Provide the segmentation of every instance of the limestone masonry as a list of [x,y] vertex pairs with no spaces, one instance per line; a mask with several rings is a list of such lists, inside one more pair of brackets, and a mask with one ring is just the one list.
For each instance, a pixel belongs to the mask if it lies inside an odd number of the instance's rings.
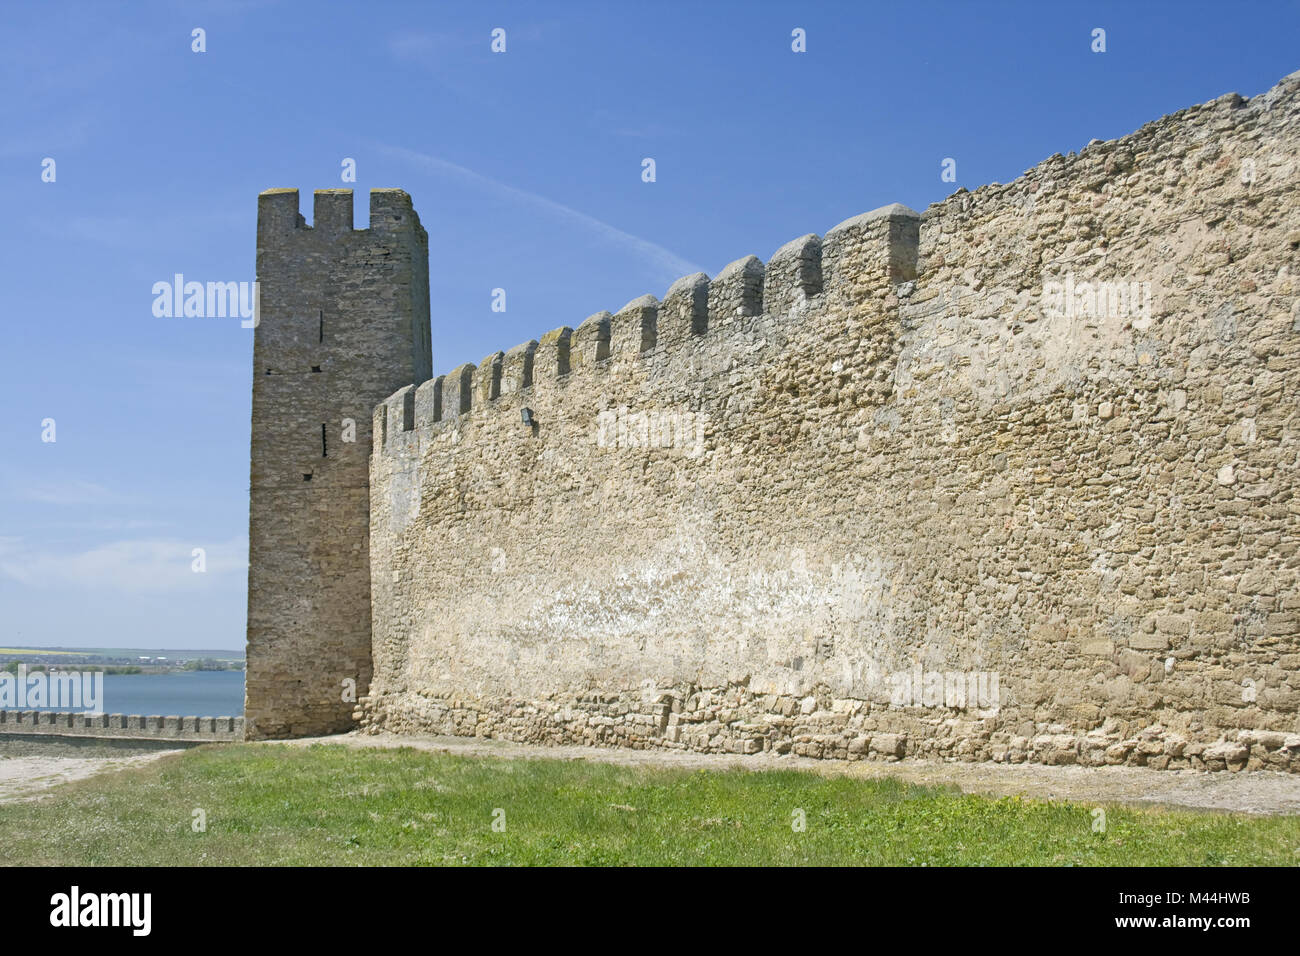
[[1300,72],[1251,101],[1232,94],[1148,124],[1132,135],[1047,159],[1011,183],[958,192],[921,215],[895,204],[785,244],[766,263],[752,256],[577,323],[431,380],[426,236],[405,192],[372,191],[370,229],[353,231],[348,191],[317,192],[313,226],[306,227],[293,189],[262,194],[257,239],[262,316],[255,334],[247,722],[249,737],[297,736],[344,729],[488,736],[524,741],[875,759],[910,757],[1300,771],[1300,590],[1297,586],[1300,350]]
[[244,738],[244,717],[215,717],[103,714],[9,710],[0,712],[0,739],[7,735],[50,735],[131,740],[159,738],[203,743],[235,741]]

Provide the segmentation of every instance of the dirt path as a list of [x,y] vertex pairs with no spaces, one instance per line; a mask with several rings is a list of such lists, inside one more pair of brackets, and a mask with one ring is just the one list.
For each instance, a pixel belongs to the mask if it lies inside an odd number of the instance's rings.
[[297,745],[325,743],[357,747],[407,747],[462,756],[489,756],[509,758],[578,760],[646,767],[765,770],[793,769],[863,778],[894,777],[918,784],[955,785],[965,792],[1075,802],[1088,805],[1111,804],[1152,805],[1261,814],[1300,814],[1300,775],[1268,771],[1234,772],[1157,771],[1143,768],[981,764],[908,760],[896,762],[857,761],[843,762],[789,756],[700,754],[677,751],[608,749],[573,746],[547,747],[476,738],[363,735],[356,733],[291,741]]
[[38,755],[34,754],[0,757],[0,803],[39,798],[51,787],[63,783],[139,765],[177,751],[157,750],[123,756],[107,757],[78,757]]

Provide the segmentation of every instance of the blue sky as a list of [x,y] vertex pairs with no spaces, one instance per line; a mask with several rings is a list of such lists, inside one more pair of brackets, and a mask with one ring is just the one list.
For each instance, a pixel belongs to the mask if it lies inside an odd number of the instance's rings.
[[[7,227],[0,235],[8,301],[0,359],[0,644],[239,648],[244,639],[251,337],[237,319],[154,317],[152,285],[179,273],[204,282],[254,279],[256,194],[269,186],[299,187],[308,219],[313,188],[399,186],[411,192],[430,237],[434,372],[441,372],[650,292],[660,296],[678,275],[772,252],[786,241],[895,200],[920,210],[956,188],[939,177],[944,158],[957,160],[957,187],[1009,181],[1049,155],[1125,134],[1162,115],[1231,91],[1254,96],[1300,66],[1298,3],[1179,3],[526,3],[6,3],[0,13],[0,198]],[[343,158],[357,160],[356,184],[339,181]],[[507,289],[507,312],[491,312],[491,289]],[[506,53],[491,53],[490,32],[506,29]],[[792,29],[806,30],[807,53],[791,51]],[[1106,53],[1091,52],[1093,28],[1106,30]],[[655,159],[657,182],[641,182],[643,158]],[[207,52],[191,51],[193,28],[205,29]],[[193,548],[205,549],[207,572],[192,572]],[[42,420],[54,418],[56,442],[42,442]],[[44,158],[55,159],[56,181],[41,181]]]

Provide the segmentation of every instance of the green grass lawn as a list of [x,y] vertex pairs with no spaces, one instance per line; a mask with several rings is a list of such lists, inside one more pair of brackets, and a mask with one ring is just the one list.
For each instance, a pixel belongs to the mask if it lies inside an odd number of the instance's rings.
[[[987,798],[884,780],[861,780],[795,771],[766,772],[652,770],[573,761],[485,759],[402,750],[236,745],[197,748],[138,768],[61,786],[40,801],[0,805],[0,861],[11,864],[307,865],[410,864],[1010,865],[1295,864],[1300,861],[1300,819],[1107,807],[1105,833],[1093,832],[1093,806]],[[194,832],[195,810],[206,813],[206,832]],[[802,811],[807,829],[795,832],[796,811]]]

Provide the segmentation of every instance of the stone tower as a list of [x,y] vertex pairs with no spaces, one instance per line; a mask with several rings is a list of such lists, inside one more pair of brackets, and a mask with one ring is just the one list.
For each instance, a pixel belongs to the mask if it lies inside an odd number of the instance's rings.
[[354,721],[347,681],[355,681],[355,696],[365,694],[371,675],[368,458],[371,450],[372,408],[397,389],[431,376],[427,235],[404,190],[371,190],[369,229],[354,230],[352,190],[317,190],[311,227],[300,214],[297,189],[271,189],[259,196],[257,247],[260,317],[255,331],[252,413],[246,699],[246,733],[249,739],[313,735],[350,729]]

